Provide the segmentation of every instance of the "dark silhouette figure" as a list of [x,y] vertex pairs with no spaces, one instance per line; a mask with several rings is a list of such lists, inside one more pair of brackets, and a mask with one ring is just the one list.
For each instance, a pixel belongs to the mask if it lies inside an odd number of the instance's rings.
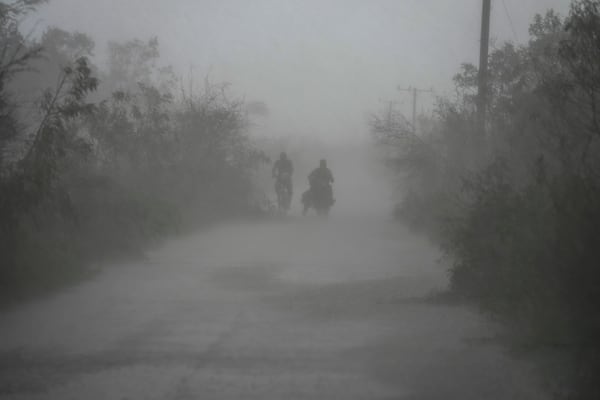
[[275,188],[278,199],[278,205],[281,211],[286,211],[289,209],[293,192],[292,176],[293,172],[293,164],[288,158],[285,152],[282,152],[279,159],[274,164],[272,172],[272,175],[275,180]]
[[322,159],[318,168],[314,169],[308,176],[310,188],[302,195],[302,202],[304,206],[303,213],[304,214],[312,207],[320,214],[327,214],[330,208],[334,203],[332,184],[335,180],[331,171],[327,166],[326,160]]

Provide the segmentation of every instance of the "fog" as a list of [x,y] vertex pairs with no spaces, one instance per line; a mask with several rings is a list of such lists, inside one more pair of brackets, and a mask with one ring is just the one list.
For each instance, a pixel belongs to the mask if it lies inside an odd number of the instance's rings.
[[514,399],[591,400],[600,397],[599,292],[597,241],[600,236],[600,114],[595,102],[600,94],[600,0],[491,0],[489,63],[484,74],[479,65],[483,0],[173,0],[17,0],[0,2],[0,400],[119,399],[408,399]]
[[[452,78],[460,64],[478,60],[481,7],[478,0],[461,0],[460,5],[448,0],[364,1],[360,0],[294,1],[263,0],[253,1],[138,0],[118,1],[53,0],[31,20],[39,33],[46,25],[89,33],[97,42],[96,54],[101,61],[106,52],[106,42],[159,37],[163,65],[173,65],[182,77],[191,73],[199,79],[207,75],[216,82],[230,82],[235,93],[248,99],[264,101],[270,109],[269,119],[261,122],[260,134],[313,136],[325,140],[362,140],[366,135],[366,117],[383,106],[382,101],[397,101],[399,109],[410,116],[412,101],[408,93],[399,93],[395,87],[416,87],[435,90],[434,95],[423,95],[418,111],[430,112],[436,95],[452,93]],[[568,10],[568,0],[507,0],[493,4],[492,45],[507,40],[523,43],[528,40],[527,30],[534,14],[552,8],[565,16]]]

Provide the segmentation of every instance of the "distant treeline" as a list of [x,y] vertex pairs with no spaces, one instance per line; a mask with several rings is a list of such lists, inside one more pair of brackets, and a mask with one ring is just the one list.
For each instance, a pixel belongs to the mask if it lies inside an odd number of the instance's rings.
[[529,30],[530,36],[527,45],[503,44],[490,53],[486,133],[477,128],[476,96],[478,71],[474,65],[464,64],[455,79],[456,97],[440,99],[433,117],[420,119],[416,136],[403,118],[392,113],[374,117],[371,122],[373,133],[387,146],[391,166],[404,176],[404,195],[396,210],[398,217],[431,235],[445,250],[452,264],[450,275],[454,292],[471,300],[511,328],[513,346],[541,362],[557,399],[600,399],[600,206],[600,1],[579,0],[573,2],[568,16],[564,19],[551,11],[535,18]]
[[35,10],[42,0],[18,0],[9,4],[0,4],[0,300],[13,298],[56,286],[86,273],[91,262],[101,262],[113,257],[139,253],[145,246],[168,234],[209,219],[250,212],[254,195],[253,170],[267,159],[246,135],[247,117],[242,102],[229,99],[226,85],[214,85],[208,82],[199,90],[176,79],[171,69],[159,66],[159,48],[157,39],[109,43],[107,64],[102,69],[92,63],[95,43],[86,34],[66,32],[58,28],[47,29],[39,39],[25,38],[19,26],[24,17]]

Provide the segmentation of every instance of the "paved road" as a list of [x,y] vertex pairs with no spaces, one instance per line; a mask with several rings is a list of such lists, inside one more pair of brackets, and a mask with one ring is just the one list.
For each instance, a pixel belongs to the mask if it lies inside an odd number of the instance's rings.
[[465,307],[432,300],[432,294],[446,287],[446,271],[437,261],[439,256],[428,243],[398,225],[379,218],[333,218],[327,221],[293,218],[280,221],[224,224],[193,236],[172,241],[140,262],[109,267],[97,278],[49,298],[0,314],[0,399],[120,399],[330,399],[541,399],[530,367],[507,357],[493,341],[494,328]]

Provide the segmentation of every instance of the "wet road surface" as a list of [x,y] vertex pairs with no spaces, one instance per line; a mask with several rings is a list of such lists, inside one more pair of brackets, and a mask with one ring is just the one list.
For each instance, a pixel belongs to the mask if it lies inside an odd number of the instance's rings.
[[29,303],[0,314],[0,399],[119,399],[345,399],[543,399],[530,366],[510,358],[494,340],[495,327],[464,306],[435,300],[435,294],[446,287],[446,272],[437,252],[423,239],[384,218],[332,218],[326,221],[294,218],[278,221],[225,224],[192,236],[177,239],[150,253],[144,261],[108,267],[96,278],[45,299]]

